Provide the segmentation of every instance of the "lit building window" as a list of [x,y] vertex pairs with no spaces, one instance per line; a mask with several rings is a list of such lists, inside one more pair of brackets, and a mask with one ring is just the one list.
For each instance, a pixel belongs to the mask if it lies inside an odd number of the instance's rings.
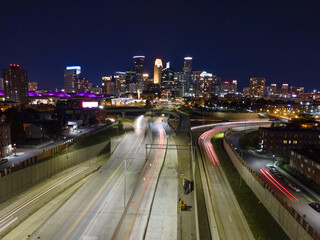
[[286,144],[287,144],[287,140],[283,140],[283,143]]

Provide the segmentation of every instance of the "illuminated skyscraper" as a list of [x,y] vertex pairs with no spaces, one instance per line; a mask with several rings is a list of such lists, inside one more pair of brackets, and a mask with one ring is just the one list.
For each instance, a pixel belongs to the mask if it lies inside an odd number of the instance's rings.
[[192,71],[192,57],[185,57],[184,60],[184,65],[183,70],[185,78],[184,80],[185,84],[186,85],[182,88],[184,89],[183,95],[186,96],[194,96],[194,84],[193,84],[191,75]]
[[81,72],[81,67],[79,66],[67,66],[65,71],[64,72],[64,84],[65,92],[76,92],[77,84],[77,77],[78,79]]
[[137,74],[138,73],[142,75],[144,73],[145,57],[146,56],[135,56],[133,57],[134,65],[134,72],[135,70]]
[[112,92],[112,76],[102,76],[102,90],[103,94],[108,94],[109,96]]
[[199,98],[208,99],[209,99],[213,96],[216,96],[218,93],[219,89],[218,85],[220,84],[220,78],[215,75],[208,73],[205,71],[204,71],[196,78],[195,85],[195,96]]
[[28,91],[37,91],[38,87],[37,89],[37,82],[28,82]]
[[184,59],[184,63],[183,72],[191,74],[192,70],[192,57],[185,57]]
[[264,96],[265,88],[265,78],[259,77],[254,77],[250,78],[250,83],[249,96],[252,97],[262,97]]
[[154,84],[159,84],[160,86],[161,82],[161,74],[163,66],[162,64],[162,60],[161,59],[157,59],[155,60],[154,71]]
[[5,100],[7,101],[20,102],[26,104],[28,103],[28,89],[27,72],[26,70],[22,70],[20,69],[18,64],[10,64],[10,69],[3,69],[4,92]]

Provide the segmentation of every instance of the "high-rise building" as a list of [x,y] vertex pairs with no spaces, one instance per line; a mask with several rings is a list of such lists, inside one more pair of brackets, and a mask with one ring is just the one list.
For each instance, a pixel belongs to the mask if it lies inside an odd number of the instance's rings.
[[230,91],[229,93],[233,94],[237,93],[237,80],[234,80],[231,82]]
[[169,62],[166,63],[166,68],[163,69],[161,75],[161,87],[164,89],[170,88],[174,83],[174,71],[171,67]]
[[38,87],[37,89],[37,82],[28,82],[28,91],[37,91]]
[[77,86],[77,78],[79,78],[81,71],[81,67],[79,66],[67,66],[64,72],[64,84],[65,92],[76,92]]
[[4,88],[3,82],[3,78],[0,78],[0,90],[3,90]]
[[133,58],[134,68],[134,72],[135,70],[137,74],[138,73],[142,75],[144,73],[145,57],[146,56],[134,56]]
[[259,77],[254,77],[250,78],[250,83],[249,96],[252,97],[262,97],[264,96],[265,88],[265,78]]
[[269,95],[271,96],[275,96],[276,95],[278,91],[277,90],[277,84],[271,84],[269,90]]
[[112,76],[102,76],[102,93],[104,94],[108,94],[108,95],[112,94],[113,91],[112,86]]
[[282,84],[281,91],[282,94],[288,93],[289,92],[289,88],[288,84]]
[[195,96],[199,98],[208,99],[209,99],[213,96],[217,96],[219,91],[219,87],[218,86],[220,83],[221,79],[217,76],[210,73],[208,73],[205,71],[203,71],[200,75],[199,79],[196,79],[195,86]]
[[185,72],[191,74],[192,70],[192,57],[185,57],[184,59],[184,63],[183,72]]
[[194,96],[194,85],[192,81],[192,57],[185,57],[184,60],[183,72],[185,73],[185,78],[183,82],[185,82],[184,91],[183,95],[186,96]]
[[229,81],[223,81],[222,83],[221,81],[220,94],[219,93],[220,97],[224,97],[225,95],[229,94],[230,90],[230,87],[231,85]]
[[82,77],[77,77],[75,81],[75,92],[79,93],[80,92],[86,92],[84,91],[90,92],[92,89],[92,84],[91,84],[89,79]]
[[116,88],[116,95],[119,96],[120,96],[126,93],[126,74],[127,73],[118,71],[116,72],[115,72],[113,77],[114,77]]
[[162,60],[161,59],[157,59],[155,60],[154,71],[154,84],[158,84],[161,85],[161,74],[163,66],[162,64]]
[[27,75],[27,71],[25,70],[20,69],[18,64],[10,64],[10,68],[8,69],[3,69],[4,92],[5,100],[8,101],[20,102],[26,104],[28,103],[28,86]]

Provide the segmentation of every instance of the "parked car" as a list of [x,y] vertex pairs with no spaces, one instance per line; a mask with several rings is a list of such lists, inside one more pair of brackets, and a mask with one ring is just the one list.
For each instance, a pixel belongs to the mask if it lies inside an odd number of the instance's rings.
[[275,176],[279,179],[283,179],[283,177],[280,173],[276,173]]
[[277,174],[277,170],[274,168],[270,168],[269,171],[274,174]]
[[0,160],[0,165],[4,164],[8,162],[8,159],[6,158],[2,158],[4,159]]
[[309,203],[309,207],[310,206],[318,212],[320,212],[320,204],[315,202],[311,202],[313,203]]
[[301,192],[301,189],[299,187],[292,184],[288,184],[289,188],[290,188],[294,191],[297,192]]

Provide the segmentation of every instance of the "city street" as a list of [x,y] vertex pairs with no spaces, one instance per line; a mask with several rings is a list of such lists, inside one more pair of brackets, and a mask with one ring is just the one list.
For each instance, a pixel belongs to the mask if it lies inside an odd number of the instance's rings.
[[66,138],[58,141],[48,141],[48,144],[42,144],[36,147],[28,147],[16,148],[16,150],[13,150],[12,155],[7,157],[8,161],[7,163],[0,165],[0,171],[2,171],[6,168],[16,165],[45,151],[52,148],[63,144],[67,141],[71,139],[82,135],[87,133],[91,131],[97,130],[99,127],[103,127],[103,125],[99,126],[89,127],[87,127],[80,130],[82,132],[74,132],[69,134],[64,137]]

